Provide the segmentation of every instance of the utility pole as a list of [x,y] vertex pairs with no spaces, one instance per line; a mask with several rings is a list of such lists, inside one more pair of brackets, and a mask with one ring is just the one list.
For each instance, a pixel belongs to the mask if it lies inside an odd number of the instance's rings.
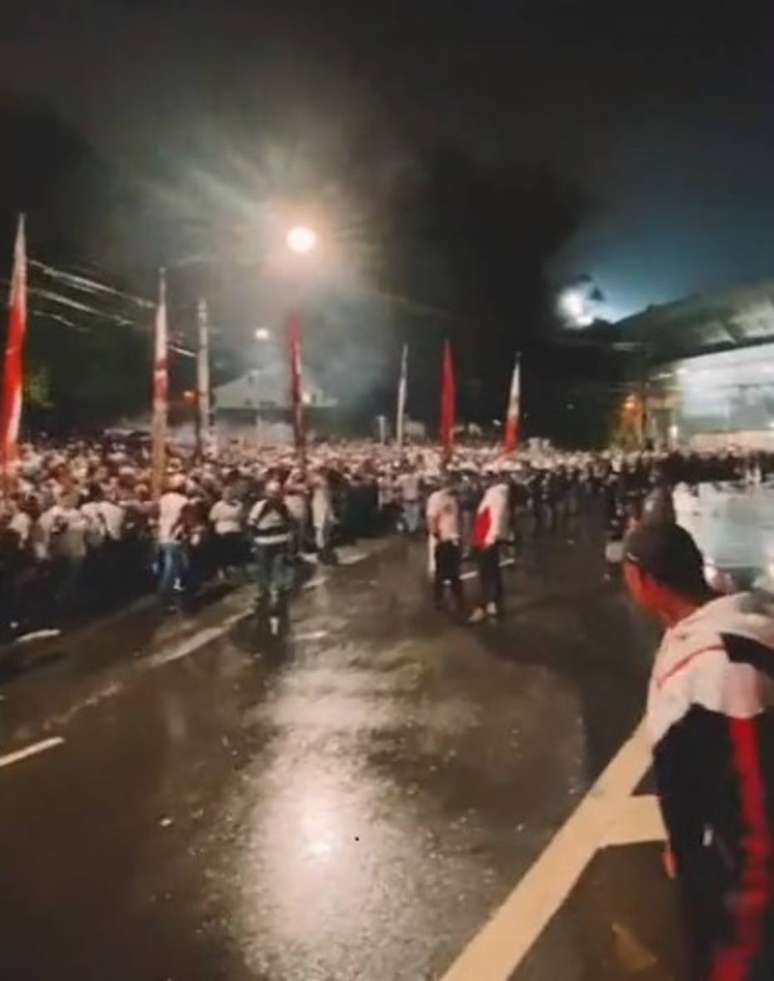
[[197,454],[201,457],[206,452],[212,449],[211,414],[210,405],[209,335],[207,302],[203,298],[198,301],[197,312],[198,338],[197,359],[197,397],[196,401],[197,419],[196,433],[197,437]]

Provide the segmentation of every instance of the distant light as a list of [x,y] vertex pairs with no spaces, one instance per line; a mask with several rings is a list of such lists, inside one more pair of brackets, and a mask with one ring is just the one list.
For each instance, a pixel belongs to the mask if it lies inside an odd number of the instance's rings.
[[256,340],[262,342],[268,341],[271,336],[270,330],[264,327],[256,328],[254,336]]
[[688,369],[684,367],[682,367],[677,369],[676,374],[679,376],[684,376],[688,374]]
[[313,251],[317,245],[317,235],[310,227],[299,225],[290,229],[286,238],[287,244],[290,250],[299,255],[306,255]]
[[305,390],[302,394],[302,403],[305,405],[309,405],[313,402],[312,394]]
[[677,424],[672,424],[669,428],[669,433],[670,439],[674,441],[678,439],[679,433],[679,428]]
[[183,392],[183,397],[185,401],[193,401],[196,395],[195,391],[190,389]]
[[569,289],[560,294],[559,305],[560,310],[571,324],[582,327],[592,325],[593,317],[589,311],[586,294],[579,289]]

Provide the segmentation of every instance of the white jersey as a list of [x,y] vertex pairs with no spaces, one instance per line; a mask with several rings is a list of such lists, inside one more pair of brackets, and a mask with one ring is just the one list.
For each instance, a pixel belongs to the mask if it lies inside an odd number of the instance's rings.
[[437,542],[459,542],[460,536],[459,504],[454,495],[442,489],[434,492],[428,499],[426,509],[427,525],[430,533]]
[[158,536],[160,544],[168,544],[178,541],[174,534],[174,530],[180,519],[182,512],[188,501],[187,497],[175,491],[171,491],[162,495],[159,501],[159,515]]
[[213,524],[216,534],[221,535],[239,533],[242,528],[243,508],[241,503],[237,501],[231,502],[224,500],[220,500],[213,505],[209,514],[209,520]]

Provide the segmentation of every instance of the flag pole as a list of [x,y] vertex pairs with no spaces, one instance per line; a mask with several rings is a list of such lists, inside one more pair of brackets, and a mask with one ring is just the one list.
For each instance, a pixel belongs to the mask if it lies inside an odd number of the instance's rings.
[[151,438],[152,470],[151,484],[153,501],[158,501],[162,493],[165,469],[166,437],[168,402],[168,358],[166,288],[166,274],[163,268],[159,270],[159,294],[155,324],[153,377],[153,409]]
[[402,351],[401,364],[398,392],[396,428],[396,444],[402,449],[404,441],[404,431],[405,409],[407,390],[408,345],[404,344]]
[[10,467],[16,459],[23,398],[23,349],[27,323],[27,266],[25,220],[24,215],[19,214],[15,243],[9,305],[9,317],[4,366],[2,397],[0,409],[0,453],[2,457],[2,483],[4,493],[8,493],[11,480]]
[[451,345],[447,339],[444,346],[442,372],[441,422],[440,431],[443,452],[443,459],[444,465],[448,465],[452,457],[453,449],[455,414],[455,385]]
[[292,314],[288,322],[289,365],[290,371],[290,396],[294,441],[302,470],[306,471],[306,445],[303,412],[302,372],[301,351],[300,322],[296,314]]
[[198,301],[197,310],[198,342],[197,357],[197,451],[200,457],[212,448],[210,396],[209,335],[208,310],[206,300],[202,298]]

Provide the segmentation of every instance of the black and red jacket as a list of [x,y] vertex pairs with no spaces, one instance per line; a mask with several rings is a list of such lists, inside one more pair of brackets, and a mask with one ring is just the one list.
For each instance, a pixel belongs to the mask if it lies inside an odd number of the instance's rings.
[[655,662],[649,693],[648,714],[660,800],[696,944],[701,945],[706,981],[754,981],[774,977],[774,618],[763,595],[744,593],[714,600],[666,632]]

